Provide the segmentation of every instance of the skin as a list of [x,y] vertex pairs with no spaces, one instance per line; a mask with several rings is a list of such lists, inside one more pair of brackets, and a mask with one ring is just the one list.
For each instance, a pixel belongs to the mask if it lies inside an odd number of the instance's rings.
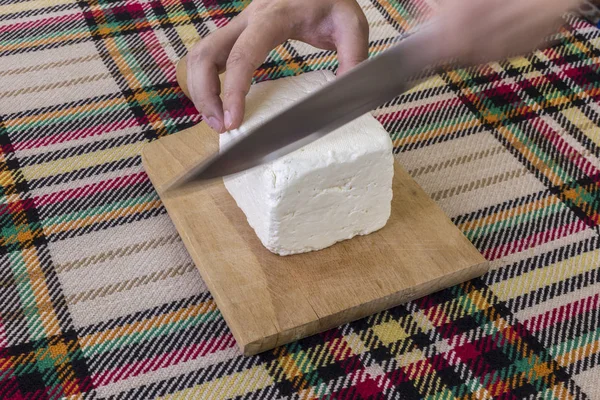
[[[239,127],[243,119],[246,95],[249,90],[253,73],[264,61],[271,49],[289,39],[302,41],[318,48],[337,51],[339,65],[338,74],[342,74],[368,58],[368,22],[356,0],[254,0],[248,7],[224,27],[212,33],[194,46],[188,56],[187,68],[188,86],[192,100],[206,122],[218,133]],[[444,0],[440,8],[437,25],[439,36],[437,52],[441,59],[452,58],[463,64],[471,64],[500,59],[510,55],[521,54],[533,49],[560,26],[562,15],[581,0]],[[221,89],[219,74],[227,70],[223,84],[223,101],[220,97]]]
[[579,4],[581,0],[446,0],[442,5],[440,12],[442,17],[440,31],[444,33],[440,50],[441,57],[448,58],[457,57],[460,63],[469,64],[499,60],[512,55],[524,54],[540,46],[546,37],[557,31],[563,21],[562,16],[572,8]]

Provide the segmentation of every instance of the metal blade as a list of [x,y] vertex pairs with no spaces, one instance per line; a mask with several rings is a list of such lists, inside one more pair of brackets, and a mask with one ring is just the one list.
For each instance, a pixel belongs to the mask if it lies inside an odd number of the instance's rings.
[[413,79],[438,60],[433,50],[436,37],[429,29],[423,29],[345,74],[319,90],[311,94],[233,142],[216,154],[176,179],[165,190],[169,190],[203,180],[209,180],[241,172],[248,169],[274,160],[300,148],[363,115],[407,90],[416,83]]

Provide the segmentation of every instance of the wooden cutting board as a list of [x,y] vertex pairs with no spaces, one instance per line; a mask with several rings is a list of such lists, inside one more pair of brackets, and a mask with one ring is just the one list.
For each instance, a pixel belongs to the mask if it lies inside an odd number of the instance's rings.
[[[386,226],[378,232],[344,241],[321,251],[283,257],[271,253],[263,247],[245,217],[221,182],[212,185],[166,195],[160,188],[167,182],[218,149],[218,135],[202,122],[194,127],[146,145],[142,153],[143,165],[157,190],[187,249],[192,257],[243,353],[252,355],[372,314],[484,274],[488,268],[486,260],[462,234],[437,205],[396,162],[393,186],[392,216]],[[180,82],[185,88],[185,77],[180,77]]]

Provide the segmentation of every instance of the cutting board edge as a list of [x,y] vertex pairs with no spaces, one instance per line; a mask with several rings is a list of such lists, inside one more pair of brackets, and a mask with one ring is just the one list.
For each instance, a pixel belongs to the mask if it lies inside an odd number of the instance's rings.
[[[199,272],[211,295],[215,303],[231,332],[239,348],[243,353],[242,343],[246,343],[250,340],[245,337],[243,332],[238,332],[238,324],[231,320],[227,311],[228,305],[221,302],[218,289],[216,290],[208,274],[199,266],[204,264],[199,260],[195,250],[188,239],[187,235],[182,234],[182,230],[178,219],[171,210],[168,199],[163,199],[157,185],[156,179],[150,171],[149,163],[147,157],[147,153],[153,146],[163,146],[160,142],[164,137],[144,145],[140,153],[143,167],[159,196],[169,216],[169,218],[175,227],[188,253],[194,262],[195,267]],[[271,339],[276,339],[277,333]],[[263,339],[268,340],[268,336]],[[272,348],[277,346],[270,346]]]
[[[358,305],[309,323],[279,332],[275,335],[267,337],[260,337],[246,342],[238,341],[238,346],[245,356],[252,356],[279,346],[287,344],[328,330],[392,308],[411,301],[481,276],[489,271],[490,264],[488,260],[445,276],[422,283],[416,287],[401,291]],[[297,331],[306,329],[317,322],[318,329],[310,329],[310,333],[299,335],[293,334]],[[272,341],[276,339],[276,345],[263,345]],[[352,318],[345,318],[344,315],[352,315]]]
[[[177,217],[178,213],[171,210],[171,196],[163,196],[160,189],[156,189],[188,252],[191,256],[203,279],[211,293],[234,337],[242,353],[246,355],[253,355],[273,348],[335,327],[376,313],[479,276],[488,271],[489,264],[476,248],[452,222],[444,212],[445,222],[453,225],[455,230],[461,235],[473,260],[474,264],[441,277],[437,276],[412,288],[405,289],[356,305],[351,306],[341,311],[288,328],[271,333],[261,334],[244,332],[244,327],[236,322],[234,317],[228,309],[229,305],[226,300],[221,301],[219,292],[210,280],[210,268],[205,266],[200,256],[193,247]],[[170,135],[146,144],[141,151],[142,164],[155,188],[159,188],[163,184],[164,174],[156,164],[156,155],[168,150],[169,144],[177,142],[176,135]],[[395,167],[405,172],[397,157],[394,161]],[[406,174],[406,178],[419,186],[410,175]]]
[[[480,254],[481,262],[443,276],[433,278],[414,287],[396,292],[344,310],[297,326],[279,331],[271,335],[257,335],[253,337],[239,331],[240,328],[237,323],[229,318],[228,306],[220,301],[218,292],[211,281],[207,271],[203,271],[204,264],[182,230],[178,219],[170,209],[169,198],[162,200],[166,210],[178,233],[214,299],[232,333],[241,352],[248,356],[257,354],[268,350],[339,326],[394,307],[485,274],[489,269],[489,262]],[[156,177],[150,171],[151,167],[146,154],[156,146],[164,146],[160,141],[167,138],[161,138],[144,146],[141,152],[142,164],[153,185],[157,187]],[[403,168],[395,158],[394,162],[397,168]],[[473,249],[477,249],[469,242]]]

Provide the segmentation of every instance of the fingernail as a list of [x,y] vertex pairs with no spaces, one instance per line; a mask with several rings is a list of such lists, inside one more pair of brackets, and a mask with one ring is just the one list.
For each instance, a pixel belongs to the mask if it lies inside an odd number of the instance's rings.
[[229,111],[225,111],[224,116],[225,127],[228,129],[230,129],[232,124],[232,119],[231,115]]
[[214,130],[219,133],[223,131],[223,128],[221,123],[217,118],[213,117],[208,117],[206,120],[207,124]]

